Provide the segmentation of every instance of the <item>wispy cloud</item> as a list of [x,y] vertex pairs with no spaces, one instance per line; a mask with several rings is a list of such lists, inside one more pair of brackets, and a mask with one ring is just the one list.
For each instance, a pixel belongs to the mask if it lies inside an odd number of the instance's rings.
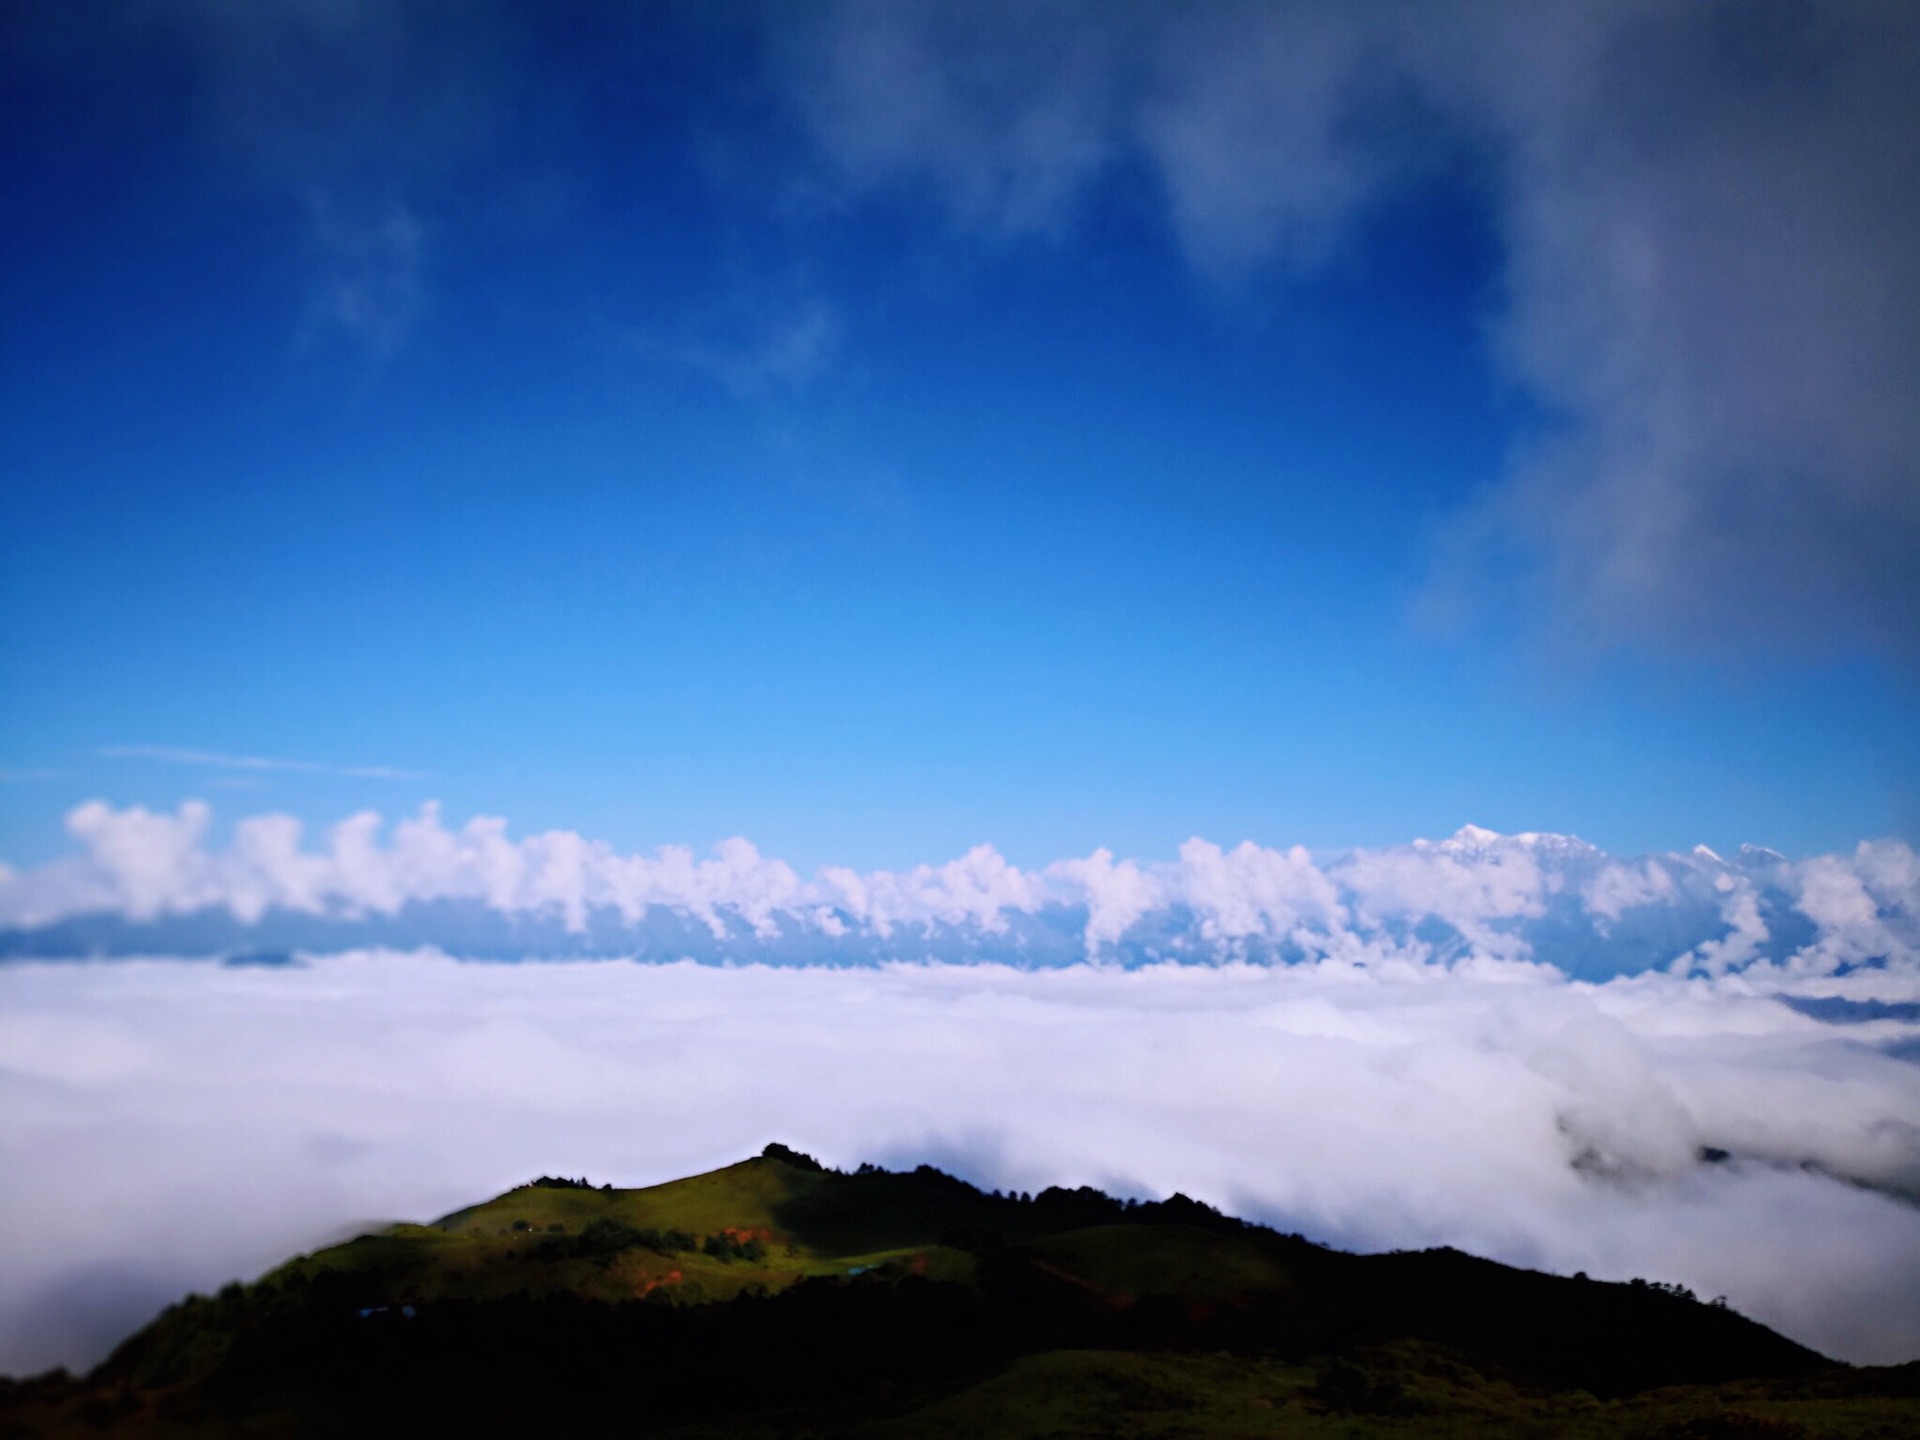
[[193,115],[229,177],[281,202],[304,230],[303,305],[297,317],[300,340],[341,339],[379,361],[405,345],[427,303],[435,237],[456,184],[468,175],[512,105],[516,81],[529,73],[496,62],[500,7],[484,3],[460,7],[457,14],[433,3],[233,5],[211,0],[188,0],[150,13],[71,19],[73,43],[94,45],[164,34],[195,88]]
[[793,300],[759,300],[740,295],[725,311],[717,311],[690,327],[688,337],[672,341],[644,335],[633,339],[633,349],[644,358],[685,366],[713,380],[738,399],[759,399],[773,394],[801,392],[827,372],[839,356],[846,328],[838,307],[816,295]]
[[152,761],[165,764],[216,770],[251,772],[290,772],[334,775],[347,777],[396,780],[414,780],[426,778],[427,772],[385,766],[343,765],[288,759],[239,755],[166,745],[136,744],[102,747],[98,753],[107,758]]
[[329,331],[348,337],[376,358],[390,357],[401,347],[412,329],[423,305],[424,226],[408,207],[391,202],[349,215],[333,198],[317,194],[309,203],[314,251],[319,256],[306,315],[308,339]]
[[1881,648],[1920,655],[1920,493],[1914,465],[1920,430],[1910,379],[1920,352],[1920,89],[1911,84],[1920,38],[1913,8],[1841,1],[1732,8],[1617,0],[1406,7],[1349,3],[1001,6],[908,1],[808,7],[785,25],[789,97],[832,174],[859,193],[915,185],[943,198],[962,238],[1071,232],[1079,200],[1127,162],[1158,177],[1169,219],[1196,269],[1227,282],[1260,266],[1304,271],[1341,255],[1371,204],[1410,176],[1471,154],[1482,167],[1505,254],[1488,329],[1503,373],[1557,422],[1516,449],[1506,484],[1459,522],[1436,594],[1467,600],[1507,567],[1513,541],[1532,562],[1558,634],[1692,650]]

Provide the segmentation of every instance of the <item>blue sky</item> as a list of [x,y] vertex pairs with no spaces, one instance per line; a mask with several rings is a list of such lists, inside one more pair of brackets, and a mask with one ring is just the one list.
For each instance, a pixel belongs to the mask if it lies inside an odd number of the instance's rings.
[[[1337,849],[1483,826],[1576,832],[1618,853],[1756,841],[1799,854],[1920,830],[1914,686],[1920,519],[1907,409],[1919,343],[1913,105],[1898,85],[1915,27],[1865,9],[1688,19],[1688,7],[1598,7],[1598,27],[1461,11],[1414,40],[1386,12],[1298,7],[949,7],[560,8],[22,6],[5,25],[0,200],[0,856],[19,866],[67,849],[61,818],[79,801],[289,812],[321,825],[359,808],[505,814],[518,831],[565,826],[627,848],[745,836],[797,865],[906,866],[990,841],[1019,864],[1092,850],[1167,856],[1190,835]],[[1498,43],[1538,58],[1541,91],[1461,57]]]

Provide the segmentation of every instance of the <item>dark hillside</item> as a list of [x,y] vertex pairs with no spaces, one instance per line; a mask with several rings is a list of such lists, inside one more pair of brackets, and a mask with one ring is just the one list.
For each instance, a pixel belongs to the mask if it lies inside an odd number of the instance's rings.
[[[1318,1434],[1344,1416],[1363,1416],[1383,1434],[1640,1434],[1681,1401],[1710,1416],[1725,1386],[1761,1387],[1753,1414],[1915,1418],[1912,1396],[1842,1368],[1735,1313],[1666,1287],[1599,1283],[1522,1271],[1448,1250],[1356,1257],[1228,1217],[1190,1200],[1127,1203],[1086,1188],[1010,1196],[985,1193],[938,1170],[834,1172],[779,1146],[757,1159],[667,1185],[630,1192],[549,1177],[426,1226],[402,1226],[291,1262],[257,1282],[173,1306],[82,1382],[45,1379],[0,1392],[0,1434],[771,1434],[1148,1433],[1179,1419],[1189,1433]],[[1714,1435],[1870,1434],[1870,1430],[1806,1428],[1715,1430]],[[1555,1430],[1505,1428],[1550,1413]]]

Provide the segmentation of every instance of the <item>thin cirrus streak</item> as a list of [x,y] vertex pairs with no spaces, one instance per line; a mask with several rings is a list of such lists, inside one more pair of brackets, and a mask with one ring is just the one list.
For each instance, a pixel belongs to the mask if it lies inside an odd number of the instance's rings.
[[303,760],[232,754],[168,745],[138,744],[103,747],[98,753],[108,759],[142,760],[196,768],[250,772],[285,772],[334,775],[365,779],[424,779],[424,772],[379,765],[338,765]]
[[512,838],[503,819],[482,816],[450,828],[432,803],[389,828],[371,811],[346,817],[312,848],[294,817],[268,814],[238,820],[226,845],[209,844],[212,810],[195,800],[168,814],[93,801],[73,809],[66,822],[79,851],[35,868],[0,872],[0,954],[191,953],[261,945],[324,951],[371,945],[429,946],[498,958],[595,954],[776,963],[987,960],[1026,965],[1236,960],[1411,965],[1531,962],[1588,980],[1649,969],[1712,976],[1764,967],[1802,975],[1920,968],[1920,858],[1901,841],[1864,842],[1852,852],[1795,860],[1750,846],[1729,861],[1705,849],[1619,860],[1574,837],[1462,829],[1452,837],[1319,859],[1304,849],[1188,840],[1171,861],[1119,860],[1106,850],[1022,870],[985,844],[942,864],[864,873],[828,865],[808,878],[737,837],[702,858],[683,845],[632,855],[566,830]]

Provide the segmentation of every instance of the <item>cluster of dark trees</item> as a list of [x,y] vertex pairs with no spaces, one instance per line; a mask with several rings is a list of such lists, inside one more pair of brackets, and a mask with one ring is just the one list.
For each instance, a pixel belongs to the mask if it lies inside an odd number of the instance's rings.
[[743,1240],[736,1235],[724,1232],[707,1235],[701,1246],[701,1253],[727,1263],[736,1259],[757,1263],[765,1258],[767,1251],[763,1242],[751,1236]]
[[1326,1410],[1341,1414],[1405,1416],[1422,1414],[1425,1409],[1397,1379],[1377,1378],[1351,1359],[1337,1356],[1320,1373],[1311,1393],[1315,1401]]
[[[1700,1297],[1691,1289],[1681,1284],[1652,1280],[1636,1277],[1629,1282],[1634,1288],[1644,1288],[1690,1302],[1698,1303]],[[1720,1296],[1707,1303],[1717,1307],[1725,1308],[1727,1301],[1726,1296]]]
[[[910,1192],[931,1190],[978,1208],[999,1228],[1035,1234],[1093,1225],[1124,1222],[1183,1224],[1225,1233],[1268,1230],[1241,1220],[1179,1193],[1163,1201],[1115,1198],[1091,1186],[1049,1187],[1037,1193],[987,1191],[931,1165],[922,1164],[909,1171],[896,1171],[865,1161],[850,1172],[826,1167],[809,1155],[777,1143],[766,1146],[761,1155],[805,1170],[869,1182],[873,1197],[897,1206]],[[831,1203],[843,1210],[849,1209],[849,1196],[837,1193]]]
[[723,1232],[708,1235],[703,1239],[679,1228],[635,1227],[614,1217],[599,1217],[589,1222],[576,1237],[549,1236],[528,1252],[538,1259],[549,1262],[574,1257],[590,1259],[604,1265],[626,1249],[643,1248],[664,1256],[679,1253],[700,1253],[722,1261],[743,1260],[755,1263],[765,1258],[768,1249],[760,1239]]
[[574,1258],[584,1258],[605,1265],[621,1252],[634,1248],[644,1248],[662,1255],[697,1251],[701,1246],[696,1236],[679,1229],[636,1228],[616,1218],[600,1217],[589,1222],[577,1236],[549,1235],[526,1253],[536,1260],[551,1262]]
[[798,1169],[815,1173],[828,1173],[827,1168],[811,1155],[793,1149],[783,1144],[776,1142],[767,1145],[761,1153],[763,1158],[776,1160]]
[[597,1187],[584,1177],[576,1179],[543,1175],[530,1182],[532,1188],[611,1191],[613,1188],[610,1182]]

